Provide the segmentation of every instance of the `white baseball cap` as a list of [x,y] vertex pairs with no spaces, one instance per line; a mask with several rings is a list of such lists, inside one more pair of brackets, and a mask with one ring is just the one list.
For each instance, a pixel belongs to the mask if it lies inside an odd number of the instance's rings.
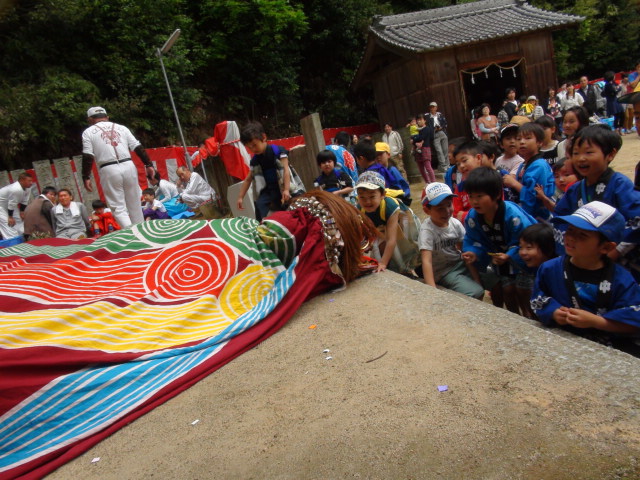
[[385,190],[386,184],[385,180],[383,176],[377,172],[373,171],[364,171],[358,178],[356,185],[356,190],[361,188],[369,190],[379,190],[377,189]]
[[103,107],[97,106],[93,107],[92,107],[87,110],[87,117],[102,116],[106,116],[107,114],[106,110]]
[[552,219],[552,223],[568,223],[580,229],[600,232],[609,240],[613,242],[618,243],[622,240],[625,228],[625,218],[613,207],[600,201],[593,201],[581,207],[570,215],[556,217]]
[[452,197],[458,197],[451,190],[449,186],[446,184],[438,182],[434,182],[427,185],[424,190],[423,194],[422,203],[423,205],[436,206],[440,204],[444,199]]

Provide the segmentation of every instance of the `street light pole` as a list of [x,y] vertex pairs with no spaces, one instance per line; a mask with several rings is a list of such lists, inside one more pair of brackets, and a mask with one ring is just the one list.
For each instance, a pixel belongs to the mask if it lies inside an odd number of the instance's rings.
[[176,29],[166,41],[162,48],[158,48],[156,52],[159,59],[166,84],[171,104],[175,117],[176,123],[178,128],[184,151],[185,159],[187,165],[190,171],[193,171],[193,167],[191,161],[187,148],[183,133],[169,83],[162,57],[164,54],[168,53],[177,39],[179,38],[181,31],[180,29]]

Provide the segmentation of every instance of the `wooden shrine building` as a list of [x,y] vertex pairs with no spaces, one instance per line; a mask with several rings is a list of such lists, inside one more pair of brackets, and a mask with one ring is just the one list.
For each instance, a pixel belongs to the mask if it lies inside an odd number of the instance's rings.
[[368,82],[372,83],[380,124],[389,122],[398,127],[404,126],[409,116],[428,111],[429,102],[436,101],[449,123],[449,136],[469,136],[470,110],[484,102],[489,103],[495,115],[501,107],[507,87],[515,87],[518,95],[544,96],[549,86],[557,86],[552,31],[579,23],[582,17],[535,8],[522,0],[483,0],[474,2],[404,14],[374,17],[369,33],[366,49],[351,86],[356,90]]

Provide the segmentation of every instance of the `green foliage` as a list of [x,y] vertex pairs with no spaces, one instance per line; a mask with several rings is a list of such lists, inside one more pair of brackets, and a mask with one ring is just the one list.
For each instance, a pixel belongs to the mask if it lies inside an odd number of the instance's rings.
[[533,0],[532,4],[538,7],[582,16],[586,18],[578,27],[554,33],[554,46],[556,54],[556,62],[559,79],[577,80],[579,76],[585,74],[592,78],[602,77],[605,71],[610,70],[619,71],[633,68],[637,55],[637,46],[640,40],[640,5],[637,0],[578,0],[574,1],[562,0]]
[[50,68],[42,72],[42,77],[38,83],[28,84],[24,83],[12,86],[4,85],[0,89],[0,155],[5,161],[4,168],[13,168],[20,165],[12,159],[20,156],[29,161],[42,158],[42,155],[31,156],[28,152],[40,153],[44,150],[52,157],[63,155],[71,140],[76,138],[70,134],[80,135],[84,115],[78,113],[78,105],[96,103],[98,96],[98,88],[78,75]]
[[[60,89],[52,79],[57,75],[65,80],[78,77],[94,88],[94,95],[88,97],[78,94],[69,100],[77,102],[67,107],[76,114],[56,119],[52,125],[60,125],[58,136],[74,132],[74,137],[56,146],[52,144],[53,135],[39,135],[30,139],[30,153],[45,156],[78,154],[79,147],[78,121],[83,122],[85,109],[96,103],[105,107],[112,118],[127,125],[143,137],[150,137],[146,133],[153,130],[161,136],[167,136],[169,132],[178,138],[165,84],[155,52],[175,27],[190,28],[191,21],[180,13],[182,0],[135,1],[51,0],[19,3],[0,23],[0,35],[4,40],[4,55],[0,56],[0,70],[12,73],[5,78],[5,88],[24,99],[23,107],[38,101],[28,98],[36,92],[56,106]],[[192,70],[185,46],[177,46],[165,60],[172,85],[189,85]],[[174,90],[174,96],[186,125],[192,125],[190,111],[200,98],[200,93],[192,87]],[[8,128],[11,132],[40,131],[43,127],[18,123],[19,118],[28,123],[41,122],[43,117],[16,117]],[[6,143],[13,147],[7,151],[10,157],[19,143],[14,133]],[[11,108],[9,96],[4,96],[0,109]],[[56,116],[56,108],[51,108],[48,115]]]
[[305,39],[303,47],[302,71],[300,82],[305,112],[321,112],[323,123],[330,125],[342,125],[372,120],[349,95],[350,84],[363,52],[369,23],[374,14],[379,13],[375,3],[367,0],[308,0],[300,3],[309,22],[309,32]]
[[278,116],[298,117],[300,109],[299,85],[300,54],[303,37],[307,30],[307,22],[303,12],[285,0],[206,0],[198,5],[197,11],[192,12],[195,19],[193,34],[193,55],[197,58],[196,85],[207,97],[215,100],[213,105],[218,113],[216,121],[227,118],[259,119],[276,127],[279,121]]

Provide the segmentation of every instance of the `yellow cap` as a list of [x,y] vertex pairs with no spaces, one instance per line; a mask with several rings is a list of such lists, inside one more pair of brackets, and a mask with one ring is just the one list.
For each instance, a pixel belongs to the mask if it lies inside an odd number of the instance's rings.
[[387,143],[383,142],[377,142],[375,145],[376,152],[385,152],[391,154],[390,147]]

